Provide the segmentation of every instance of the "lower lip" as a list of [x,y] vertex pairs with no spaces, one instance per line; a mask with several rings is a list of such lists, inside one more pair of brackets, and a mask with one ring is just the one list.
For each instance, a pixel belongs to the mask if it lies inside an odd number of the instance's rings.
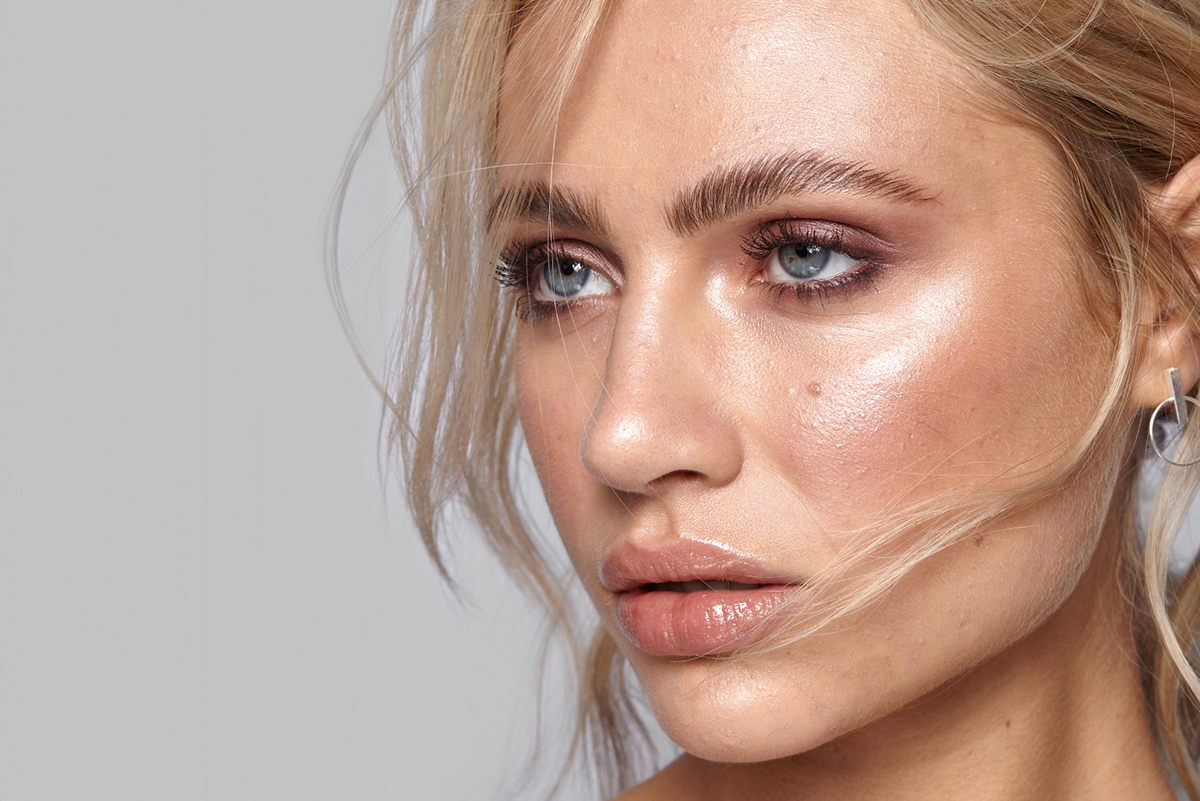
[[748,644],[766,635],[780,617],[771,615],[797,588],[785,585],[770,585],[758,589],[740,590],[704,590],[687,593],[664,591],[627,591],[618,596],[616,610],[621,627],[637,647],[652,654],[674,656],[695,656],[721,654]]

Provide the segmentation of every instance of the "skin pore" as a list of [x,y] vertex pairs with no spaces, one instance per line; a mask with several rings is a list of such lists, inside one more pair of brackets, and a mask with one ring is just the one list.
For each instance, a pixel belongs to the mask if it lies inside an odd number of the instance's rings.
[[[525,319],[517,340],[517,394],[522,427],[559,532],[590,597],[637,674],[659,723],[688,753],[629,797],[698,799],[771,798],[1171,799],[1153,747],[1117,573],[1117,537],[1105,518],[1127,442],[1112,441],[1064,486],[919,564],[877,605],[815,636],[733,662],[688,647],[688,634],[636,616],[614,566],[625,553],[649,559],[682,542],[732,553],[790,591],[838,563],[892,510],[973,490],[1024,487],[1078,439],[1106,386],[1111,340],[1084,305],[1081,268],[1056,152],[1035,133],[981,112],[956,64],[925,36],[904,4],[887,1],[703,4],[650,0],[615,4],[563,105],[555,135],[525,173],[502,167],[500,184],[522,200],[503,224]],[[523,162],[524,82],[538,67],[518,60],[508,65],[500,114],[501,165]],[[547,39],[521,51],[535,56],[555,46]],[[1161,384],[1146,377],[1140,383],[1157,401]]]

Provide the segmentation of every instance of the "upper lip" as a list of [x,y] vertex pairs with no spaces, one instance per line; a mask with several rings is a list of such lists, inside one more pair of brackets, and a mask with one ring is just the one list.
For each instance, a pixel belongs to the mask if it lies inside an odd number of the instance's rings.
[[600,583],[611,592],[624,592],[637,589],[649,584],[694,581],[729,581],[747,584],[800,584],[801,579],[755,558],[746,556],[724,546],[703,541],[682,538],[652,547],[641,546],[626,540],[619,543],[609,551],[599,568]]

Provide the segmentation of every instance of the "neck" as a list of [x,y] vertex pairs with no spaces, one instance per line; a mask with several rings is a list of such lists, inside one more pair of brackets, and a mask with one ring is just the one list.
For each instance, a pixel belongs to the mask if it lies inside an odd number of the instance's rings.
[[1105,801],[1168,801],[1174,797],[1157,755],[1141,691],[1129,609],[1120,589],[1116,537],[1107,536],[1076,589],[1060,609],[1028,637],[925,698],[809,753],[760,764],[715,764],[684,755],[644,787],[648,798],[742,799],[960,799],[999,801],[1042,799]]

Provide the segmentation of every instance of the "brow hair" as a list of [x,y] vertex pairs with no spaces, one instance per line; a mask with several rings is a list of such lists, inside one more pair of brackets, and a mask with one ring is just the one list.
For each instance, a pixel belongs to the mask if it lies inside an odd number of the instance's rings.
[[[679,236],[686,236],[724,220],[745,213],[785,195],[826,192],[866,195],[908,203],[924,202],[933,198],[928,192],[914,183],[893,173],[875,169],[861,163],[838,160],[814,151],[805,151],[756,158],[748,162],[717,168],[695,185],[677,193],[664,212],[669,227]],[[488,228],[493,231],[502,220],[542,222],[604,237],[608,236],[610,226],[597,201],[570,189],[537,180],[504,188],[488,210]]]
[[493,230],[502,220],[517,221],[545,222],[552,226],[560,226],[576,229],[607,238],[610,227],[595,198],[582,196],[570,189],[559,186],[552,187],[545,182],[539,180],[504,188],[489,208],[487,220],[489,230]]
[[744,213],[784,196],[818,192],[866,195],[908,203],[931,201],[932,195],[919,186],[893,173],[877,170],[859,162],[842,161],[814,151],[803,151],[756,158],[743,163],[717,168],[695,185],[679,192],[664,211],[668,225],[677,235],[686,236],[719,222]]

